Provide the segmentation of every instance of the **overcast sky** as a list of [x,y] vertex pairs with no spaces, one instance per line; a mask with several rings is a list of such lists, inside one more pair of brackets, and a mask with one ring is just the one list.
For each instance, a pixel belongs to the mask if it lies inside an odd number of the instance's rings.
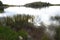
[[27,3],[39,1],[48,2],[55,4],[59,4],[60,2],[60,0],[0,0],[5,4],[14,4],[23,5]]

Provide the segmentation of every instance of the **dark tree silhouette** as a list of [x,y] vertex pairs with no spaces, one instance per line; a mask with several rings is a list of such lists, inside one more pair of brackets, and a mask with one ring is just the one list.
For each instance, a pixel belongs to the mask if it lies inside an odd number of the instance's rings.
[[4,5],[3,4],[0,0],[0,6]]
[[4,10],[3,4],[0,0],[0,12],[3,12]]
[[39,8],[49,6],[53,5],[52,4],[44,2],[33,2],[31,3],[26,4],[23,6],[34,8]]

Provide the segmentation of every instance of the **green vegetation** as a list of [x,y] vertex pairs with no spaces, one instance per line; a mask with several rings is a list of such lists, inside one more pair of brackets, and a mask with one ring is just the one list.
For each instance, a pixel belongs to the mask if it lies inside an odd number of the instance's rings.
[[32,18],[32,16],[26,15],[19,15],[17,16],[4,18],[1,20],[0,21],[0,26],[1,24],[0,29],[0,33],[1,37],[0,35],[1,40],[18,40],[19,38],[20,35],[24,40],[27,40],[28,36],[27,38],[28,34],[24,29],[25,27],[29,25],[30,27],[31,25],[32,24],[27,21]]
[[[0,20],[0,39],[3,40],[21,40],[19,39],[26,40],[32,40],[30,39],[35,40],[43,40],[41,39],[45,40],[44,39],[48,40],[47,37],[48,39],[47,34],[46,36],[44,32],[45,28],[43,27],[35,28],[36,26],[35,27],[33,23],[34,17],[35,16],[27,15],[14,15],[16,16],[3,18]],[[27,21],[30,20],[32,22]],[[37,25],[37,27],[38,27],[38,26]],[[30,36],[29,37],[29,35],[30,35]],[[44,37],[44,35],[45,35],[45,36]]]
[[0,0],[0,6],[3,6],[3,4]]
[[[56,34],[51,37],[49,37],[48,33],[46,34],[45,35],[46,26],[42,23],[41,22],[41,27],[40,25],[39,28],[35,28],[38,27],[38,25],[37,27],[36,25],[35,27],[33,20],[34,22],[34,16],[28,15],[16,15],[12,17],[7,16],[9,17],[5,17],[1,19],[0,20],[0,40],[52,40],[49,38],[55,39],[56,40],[60,40],[60,25],[57,26],[53,25],[53,24],[49,26],[51,27],[48,26],[50,30],[51,31],[55,30]],[[39,8],[49,6],[53,5],[52,4],[43,2],[33,2],[35,3],[30,3],[23,6],[35,8]],[[3,12],[4,10],[4,5],[6,7],[13,6],[13,7],[17,5],[11,5],[3,4],[0,0],[0,12]],[[52,20],[58,22],[60,24],[60,16],[54,16],[56,17],[51,17]],[[18,6],[19,6],[19,5],[18,4]],[[55,29],[55,27],[56,27],[56,28]]]
[[55,15],[57,16],[51,17],[52,22],[53,21],[57,21],[56,22],[60,23],[60,16],[59,15]]
[[47,35],[48,34],[44,34],[41,40],[50,40]]
[[57,28],[56,29],[55,40],[60,40],[60,26]]
[[18,34],[14,31],[9,28],[10,27],[0,26],[0,40],[18,40]]
[[32,2],[34,3],[29,3],[23,6],[35,8],[47,7],[45,6],[51,6],[52,4],[44,2]]
[[0,12],[3,12],[4,10],[3,4],[0,0]]
[[0,26],[0,40],[19,40],[19,36],[23,37],[23,39],[27,40],[27,32],[26,32],[23,30],[22,30],[18,32],[14,31],[10,28],[5,26]]
[[6,26],[10,26],[11,28],[15,28],[16,32],[17,31],[28,26],[31,26],[29,27],[33,26],[33,23],[27,21],[29,20],[33,21],[33,16],[27,15],[16,15],[18,16],[10,17],[5,18],[5,20],[4,21]]
[[27,40],[28,36],[28,34],[25,30],[21,30],[17,33],[22,37],[23,37],[23,39]]
[[4,12],[4,8],[6,8],[10,6],[6,4],[3,4],[0,0],[0,13]]
[[[56,40],[60,40],[60,16],[59,15],[55,15],[57,16],[51,17],[52,21],[56,21],[56,25],[55,30],[56,34],[55,32],[54,39]],[[58,26],[57,24],[58,22]]]

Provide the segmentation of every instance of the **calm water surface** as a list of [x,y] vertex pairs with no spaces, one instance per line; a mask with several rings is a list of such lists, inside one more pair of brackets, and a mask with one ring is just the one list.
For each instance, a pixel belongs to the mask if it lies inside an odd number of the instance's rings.
[[11,7],[4,9],[4,13],[0,14],[0,17],[8,16],[12,16],[18,14],[25,14],[34,15],[35,17],[35,18],[34,22],[39,23],[42,21],[46,24],[51,23],[49,21],[51,20],[49,20],[51,16],[60,15],[60,6],[49,6],[51,7],[40,8],[36,9],[32,8],[20,7]]

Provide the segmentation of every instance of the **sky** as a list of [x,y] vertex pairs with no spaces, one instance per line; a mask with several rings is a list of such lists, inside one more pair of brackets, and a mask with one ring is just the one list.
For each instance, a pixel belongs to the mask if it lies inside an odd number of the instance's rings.
[[60,2],[60,0],[0,0],[5,4],[10,4],[17,5],[15,4],[20,5],[25,5],[23,4],[34,2],[39,1],[48,2],[54,4],[59,4]]

